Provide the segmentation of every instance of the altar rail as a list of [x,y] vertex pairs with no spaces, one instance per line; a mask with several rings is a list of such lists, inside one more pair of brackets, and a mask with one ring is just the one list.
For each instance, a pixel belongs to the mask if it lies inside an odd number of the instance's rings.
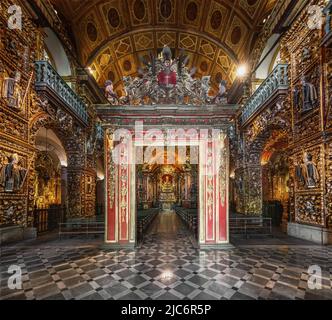
[[278,64],[264,82],[263,82],[249,99],[245,105],[241,117],[242,125],[256,112],[264,105],[264,103],[268,101],[272,96],[274,94],[279,90],[286,90],[289,88],[288,71],[288,64]]
[[48,61],[35,61],[36,80],[35,85],[37,91],[41,91],[48,90],[54,95],[65,105],[67,110],[81,122],[85,125],[89,124],[88,123],[88,114],[86,110],[86,106],[82,100],[64,80],[57,72]]
[[84,220],[80,221],[76,221],[61,223],[59,223],[59,238],[66,235],[68,236],[83,235],[87,236],[92,235],[100,235],[104,234],[105,230],[105,224],[104,222],[88,220]]
[[239,235],[244,236],[247,238],[251,237],[264,236],[272,236],[272,218],[252,217],[236,217],[229,219],[229,227],[231,235]]

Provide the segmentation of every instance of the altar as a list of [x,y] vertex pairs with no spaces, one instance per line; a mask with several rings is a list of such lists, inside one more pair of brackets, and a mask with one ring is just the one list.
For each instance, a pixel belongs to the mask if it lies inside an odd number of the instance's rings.
[[163,211],[172,211],[173,207],[176,202],[175,189],[174,178],[172,175],[166,174],[161,177],[161,190],[160,194],[159,199],[160,204]]

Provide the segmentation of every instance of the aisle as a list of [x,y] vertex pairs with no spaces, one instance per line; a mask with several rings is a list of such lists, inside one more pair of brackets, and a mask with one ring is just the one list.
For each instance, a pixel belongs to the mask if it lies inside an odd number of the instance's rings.
[[147,231],[147,235],[153,235],[151,234],[157,235],[161,235],[164,237],[167,235],[173,237],[179,233],[183,232],[185,228],[181,220],[178,215],[174,212],[160,212],[153,222],[151,226]]

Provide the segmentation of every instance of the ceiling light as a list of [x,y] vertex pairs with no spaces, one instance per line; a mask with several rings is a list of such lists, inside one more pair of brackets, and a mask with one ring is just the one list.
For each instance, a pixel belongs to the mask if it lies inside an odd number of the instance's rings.
[[241,77],[245,77],[247,74],[247,67],[246,65],[242,65],[238,67],[237,72],[237,76],[243,78]]

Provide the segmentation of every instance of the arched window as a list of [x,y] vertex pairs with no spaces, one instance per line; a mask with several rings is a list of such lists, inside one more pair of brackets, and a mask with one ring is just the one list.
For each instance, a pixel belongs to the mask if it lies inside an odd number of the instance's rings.
[[46,34],[45,40],[46,54],[47,54],[46,58],[50,59],[49,61],[59,74],[60,76],[64,77],[68,77],[72,75],[71,65],[63,46],[61,42],[55,33],[49,28],[45,28],[44,30]]

